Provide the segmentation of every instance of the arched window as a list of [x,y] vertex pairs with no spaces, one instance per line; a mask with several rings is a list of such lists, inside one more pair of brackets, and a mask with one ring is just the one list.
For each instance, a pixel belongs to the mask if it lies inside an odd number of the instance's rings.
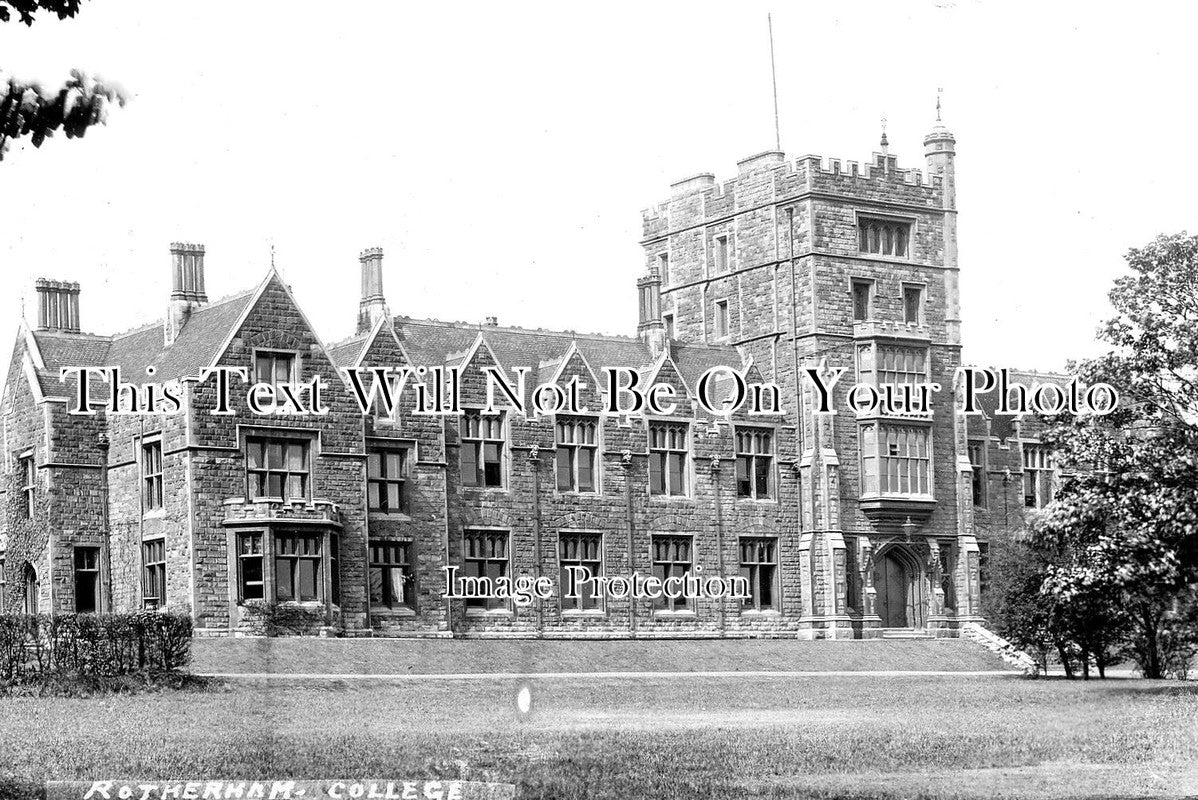
[[24,612],[27,614],[34,614],[38,613],[38,582],[36,570],[29,562],[25,562],[23,569],[24,601]]

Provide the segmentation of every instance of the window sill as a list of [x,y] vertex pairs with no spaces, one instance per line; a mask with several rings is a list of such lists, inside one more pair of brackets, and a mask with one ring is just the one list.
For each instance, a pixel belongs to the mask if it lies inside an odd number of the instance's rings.
[[555,489],[555,495],[561,497],[595,497],[602,496],[602,492],[598,490],[583,490]]
[[408,522],[413,521],[413,517],[406,513],[400,512],[373,510],[368,509],[367,513],[369,517],[385,521]]
[[650,494],[649,497],[650,501],[679,502],[694,502],[694,498],[689,495],[684,495],[680,494],[676,495],[654,494]]
[[602,618],[607,616],[606,610],[602,609],[562,609],[560,614],[564,617],[579,618]]
[[652,616],[657,617],[682,619],[691,618],[697,618],[697,612],[690,610],[677,610],[655,609]]
[[776,609],[758,609],[746,608],[741,611],[741,616],[768,617],[781,617],[781,612]]
[[492,617],[511,618],[516,615],[511,609],[503,608],[490,609],[474,608],[466,608],[466,618],[485,618]]
[[162,507],[146,511],[142,515],[143,519],[160,519],[165,517],[165,511]]
[[738,496],[735,501],[738,503],[743,503],[757,505],[777,506],[778,502],[777,498],[759,498]]

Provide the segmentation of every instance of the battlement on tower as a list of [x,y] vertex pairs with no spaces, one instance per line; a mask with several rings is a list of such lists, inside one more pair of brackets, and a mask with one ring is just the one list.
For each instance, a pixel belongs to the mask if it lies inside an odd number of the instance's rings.
[[811,196],[827,195],[932,208],[942,205],[942,179],[938,176],[925,176],[920,169],[899,167],[896,156],[874,152],[870,164],[806,154],[790,162],[779,151],[767,151],[738,161],[738,176],[719,183],[712,173],[700,173],[672,184],[670,198],[643,211],[644,239],[650,239],[693,225],[701,224],[758,206]]

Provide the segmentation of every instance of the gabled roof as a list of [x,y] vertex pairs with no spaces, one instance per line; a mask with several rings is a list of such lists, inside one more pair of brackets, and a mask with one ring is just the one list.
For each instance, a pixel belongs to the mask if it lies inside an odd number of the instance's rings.
[[[637,337],[506,327],[403,317],[395,317],[396,335],[416,365],[431,366],[457,362],[474,347],[480,334],[504,369],[529,368],[531,378],[554,374],[557,366],[574,345],[593,370],[598,373],[609,367],[627,367],[647,370],[653,367],[656,361],[644,343]],[[704,371],[713,366],[726,365],[742,369],[742,359],[736,347],[674,342],[670,354],[684,380],[692,387]],[[554,369],[541,369],[552,364]]]
[[32,329],[31,335],[41,356],[42,367],[36,370],[41,389],[49,396],[63,396],[69,389],[60,382],[61,369],[68,367],[120,367],[126,381],[139,382],[147,380],[145,369],[149,366],[155,367],[153,381],[162,382],[195,375],[215,360],[223,343],[256,294],[256,289],[216,301],[193,311],[176,340],[169,347],[164,344],[163,320],[112,336]]

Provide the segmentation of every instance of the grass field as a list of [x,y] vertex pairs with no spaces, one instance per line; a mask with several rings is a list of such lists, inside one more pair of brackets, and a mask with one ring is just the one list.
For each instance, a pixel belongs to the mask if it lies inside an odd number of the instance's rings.
[[514,683],[494,679],[324,682],[289,685],[238,682],[211,692],[186,692],[86,699],[0,699],[0,779],[13,791],[51,779],[136,778],[332,778],[456,777],[515,782],[522,798],[861,797],[1100,797],[1198,794],[1198,694],[1192,686],[1128,680],[1087,683],[1000,677],[883,677],[864,675],[809,678],[609,678],[533,679],[533,710],[525,717],[516,708]]

